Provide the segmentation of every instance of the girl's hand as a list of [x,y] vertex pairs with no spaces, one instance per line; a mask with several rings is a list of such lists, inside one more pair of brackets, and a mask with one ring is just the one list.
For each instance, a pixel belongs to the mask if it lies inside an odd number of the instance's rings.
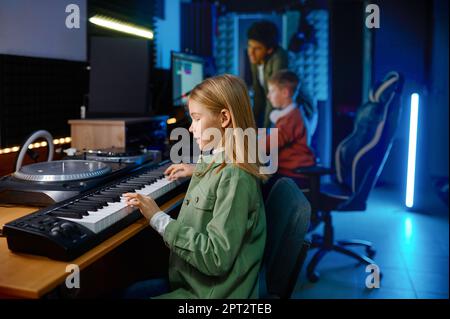
[[196,165],[190,164],[180,163],[182,164],[173,164],[168,167],[164,173],[170,181],[179,179],[177,178],[187,177],[191,177],[193,174]]
[[131,206],[135,206],[139,208],[143,216],[149,221],[150,221],[153,216],[158,212],[161,211],[161,210],[154,200],[150,197],[135,193],[125,193],[123,195],[126,200],[127,205]]

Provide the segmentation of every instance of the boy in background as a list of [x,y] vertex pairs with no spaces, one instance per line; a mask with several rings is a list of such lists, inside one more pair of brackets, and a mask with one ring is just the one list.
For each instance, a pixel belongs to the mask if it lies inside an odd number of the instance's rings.
[[[268,92],[267,97],[274,109],[269,116],[270,120],[278,130],[278,171],[270,179],[266,184],[264,188],[264,194],[267,195],[275,182],[282,177],[288,177],[294,180],[301,190],[309,187],[309,181],[306,176],[296,173],[295,169],[302,167],[316,165],[315,155],[308,145],[308,135],[302,113],[297,105],[293,100],[299,84],[299,80],[297,76],[294,72],[287,70],[280,70],[272,75],[268,81]],[[266,139],[266,150],[270,152],[270,134]]]

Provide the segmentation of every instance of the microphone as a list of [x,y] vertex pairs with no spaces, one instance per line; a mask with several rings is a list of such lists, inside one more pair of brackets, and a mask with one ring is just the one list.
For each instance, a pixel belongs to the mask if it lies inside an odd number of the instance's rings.
[[180,101],[188,96],[189,96],[189,94],[193,91],[191,90],[190,90],[186,92],[180,96],[175,98],[174,100],[173,98],[173,104],[176,104],[174,103]]

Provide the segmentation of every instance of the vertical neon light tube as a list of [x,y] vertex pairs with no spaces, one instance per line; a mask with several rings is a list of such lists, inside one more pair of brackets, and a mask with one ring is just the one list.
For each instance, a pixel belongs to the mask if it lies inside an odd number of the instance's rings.
[[419,104],[419,96],[417,93],[413,93],[411,96],[410,122],[409,138],[408,159],[407,175],[406,196],[405,204],[408,208],[412,208],[414,204],[414,193],[415,175],[416,159],[417,137],[418,120]]

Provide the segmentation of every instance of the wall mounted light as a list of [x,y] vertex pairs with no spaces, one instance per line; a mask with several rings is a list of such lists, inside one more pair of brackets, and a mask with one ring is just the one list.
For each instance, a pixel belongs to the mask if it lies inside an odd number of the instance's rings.
[[115,19],[107,16],[96,15],[88,19],[90,22],[96,25],[113,30],[149,39],[153,39],[154,36],[153,31],[140,27],[136,26],[132,24]]

